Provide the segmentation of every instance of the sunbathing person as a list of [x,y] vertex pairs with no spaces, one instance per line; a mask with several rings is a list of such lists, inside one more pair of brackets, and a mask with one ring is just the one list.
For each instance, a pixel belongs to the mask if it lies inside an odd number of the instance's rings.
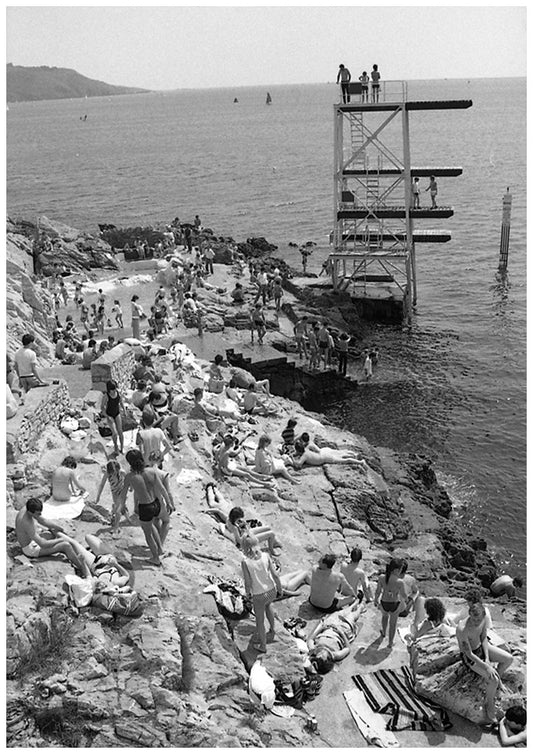
[[295,443],[295,454],[293,458],[293,462],[294,468],[299,469],[306,465],[311,466],[321,466],[325,464],[341,463],[357,465],[366,469],[366,462],[360,459],[356,453],[352,451],[329,448],[320,448],[319,453],[305,448],[301,442],[297,440]]
[[361,614],[365,609],[365,605],[359,604],[346,607],[332,615],[325,616],[317,625],[307,639],[309,650],[309,658],[318,673],[323,675],[329,672],[333,667],[335,662],[339,662],[350,654],[350,644],[356,636],[358,631],[357,622]]
[[395,636],[397,622],[400,611],[404,608],[407,600],[407,596],[404,583],[401,578],[401,570],[403,565],[403,561],[397,558],[392,558],[386,567],[385,574],[382,574],[378,579],[374,600],[374,604],[380,607],[382,614],[382,621],[381,625],[380,636],[384,638],[387,632],[387,624],[389,637],[388,647],[392,648]]
[[64,502],[68,501],[74,496],[78,496],[86,492],[86,489],[79,480],[76,474],[77,462],[72,456],[66,456],[60,467],[54,470],[51,481],[51,493],[54,500]]
[[[309,603],[315,608],[324,613],[332,613],[354,602],[356,597],[355,593],[343,575],[338,571],[333,571],[333,567],[336,561],[336,555],[329,553],[322,556],[317,566],[314,566],[308,575],[308,582],[311,586],[309,598]],[[340,596],[341,589],[346,596]]]
[[[487,638],[487,620],[481,594],[478,589],[472,589],[466,594],[465,598],[469,606],[469,617],[457,625],[456,634],[463,663],[471,670],[483,678],[487,683],[485,702],[485,712],[489,723],[496,722],[495,696],[502,677],[513,661],[512,655],[498,647],[490,644]],[[492,667],[492,662],[498,663],[496,668]]]
[[525,745],[527,740],[527,713],[525,708],[520,705],[516,705],[507,709],[504,716],[501,719],[498,725],[498,731],[500,742],[503,747],[508,746],[518,746]]
[[285,462],[280,458],[274,458],[268,448],[272,441],[269,435],[262,435],[259,439],[257,448],[255,454],[255,471],[266,476],[274,477],[275,476],[280,476],[294,484],[300,484],[300,481],[296,480],[289,472],[286,467]]
[[[57,536],[64,531],[61,526],[42,517],[43,502],[38,498],[33,497],[27,500],[25,506],[18,511],[15,522],[15,528],[16,536],[24,554],[30,558],[39,558],[60,553],[64,554],[75,567],[83,572],[83,562],[70,542]],[[37,523],[48,532],[37,532],[35,524]]]
[[235,476],[266,487],[275,488],[275,482],[264,475],[255,472],[242,465],[238,465],[235,459],[240,455],[241,448],[236,448],[235,443],[236,439],[231,435],[225,435],[218,457],[218,468],[224,476],[230,477]]

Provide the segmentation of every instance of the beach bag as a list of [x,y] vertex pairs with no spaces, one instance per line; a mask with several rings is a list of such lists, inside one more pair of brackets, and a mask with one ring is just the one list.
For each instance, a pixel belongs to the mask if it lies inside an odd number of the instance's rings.
[[77,608],[85,607],[92,603],[93,595],[93,584],[91,579],[84,579],[74,574],[67,574],[65,577],[65,582],[68,588],[68,594],[70,599]]
[[108,437],[112,436],[112,432],[111,428],[103,418],[100,418],[97,422],[97,428],[99,433],[101,437]]
[[144,605],[139,595],[134,591],[129,592],[99,593],[93,597],[92,604],[101,609],[119,615],[131,617],[138,617],[142,615],[144,609]]
[[275,684],[275,694],[276,702],[293,707],[297,709],[302,709],[305,700],[304,689],[302,681],[298,680],[288,683],[276,679]]

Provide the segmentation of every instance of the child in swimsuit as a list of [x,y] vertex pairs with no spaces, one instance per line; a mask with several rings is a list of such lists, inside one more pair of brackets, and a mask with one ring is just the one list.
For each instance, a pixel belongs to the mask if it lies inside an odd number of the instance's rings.
[[407,600],[407,596],[404,583],[401,578],[401,570],[403,565],[403,561],[397,558],[392,558],[386,568],[385,574],[381,575],[378,580],[374,601],[375,605],[380,607],[382,614],[382,621],[380,635],[385,638],[388,623],[389,640],[388,647],[392,647],[394,640],[398,616],[400,611]]
[[106,482],[109,482],[113,501],[112,512],[112,520],[113,534],[118,532],[121,515],[124,514],[128,523],[131,523],[128,513],[124,497],[124,486],[125,474],[117,460],[111,460],[106,465],[95,500],[95,504],[98,503]]

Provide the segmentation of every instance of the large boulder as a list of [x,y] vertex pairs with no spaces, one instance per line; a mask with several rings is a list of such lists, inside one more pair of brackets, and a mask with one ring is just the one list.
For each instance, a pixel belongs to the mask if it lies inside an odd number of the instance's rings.
[[[457,714],[479,725],[486,720],[484,705],[486,692],[486,684],[481,677],[466,667],[460,659],[456,638],[433,637],[427,636],[417,641],[411,651],[412,667],[415,679],[415,691],[435,704]],[[497,691],[496,704],[502,711],[515,704],[525,704],[526,688],[525,645],[518,632],[510,628],[501,631],[503,639],[508,638],[507,646],[515,658],[514,662],[503,678],[503,684]]]

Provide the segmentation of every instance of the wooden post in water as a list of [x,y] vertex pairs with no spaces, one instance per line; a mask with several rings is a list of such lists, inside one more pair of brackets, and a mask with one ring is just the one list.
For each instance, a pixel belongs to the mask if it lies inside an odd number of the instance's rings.
[[503,207],[501,231],[499,270],[502,271],[507,271],[508,255],[510,231],[512,196],[509,191],[509,187],[507,187],[507,191],[503,198]]

